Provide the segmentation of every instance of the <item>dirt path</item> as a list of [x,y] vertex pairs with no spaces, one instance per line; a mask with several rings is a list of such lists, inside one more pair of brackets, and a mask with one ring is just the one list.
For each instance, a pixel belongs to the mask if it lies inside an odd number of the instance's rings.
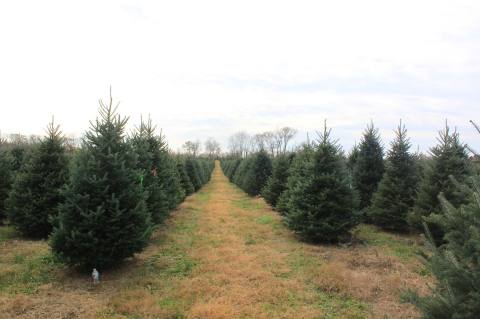
[[[59,318],[308,318],[412,318],[418,316],[412,306],[400,303],[400,293],[406,287],[424,289],[426,278],[411,253],[411,244],[408,240],[380,233],[368,227],[358,230],[371,245],[359,245],[355,247],[319,246],[305,244],[299,241],[282,225],[280,217],[267,206],[262,199],[249,197],[226,179],[217,163],[211,181],[198,193],[188,198],[156,234],[149,248],[120,269],[105,275],[101,286],[93,288],[83,277],[73,278],[71,273],[59,271],[52,283],[42,286],[32,294],[18,295],[4,300],[3,307],[17,318],[35,318],[34,313],[49,313],[52,299],[60,309],[65,308]],[[73,301],[76,307],[67,307]]]
[[[217,163],[211,182],[198,194],[191,198],[172,220],[182,229],[188,229],[176,241],[176,245],[187,248],[188,257],[194,264],[190,272],[176,283],[176,291],[170,298],[175,305],[180,300],[184,301],[183,308],[180,314],[188,318],[356,318],[377,317],[404,318],[417,316],[412,306],[399,303],[400,290],[406,287],[423,286],[422,277],[412,271],[418,264],[411,265],[390,254],[383,255],[380,249],[362,246],[354,248],[325,247],[303,244],[282,225],[280,217],[261,199],[249,197],[226,179]],[[194,216],[184,216],[183,211],[197,209]],[[169,234],[179,235],[178,230]]]
[[249,198],[230,183],[217,166],[211,182],[206,191],[211,194],[198,221],[197,233],[202,243],[193,252],[192,257],[200,263],[194,275],[185,280],[186,286],[196,286],[198,299],[194,303],[188,314],[191,318],[280,318],[319,317],[323,311],[315,306],[316,295],[303,279],[293,275],[296,258],[292,258],[291,254],[299,253],[286,241],[278,216],[271,212],[265,204],[259,200]]

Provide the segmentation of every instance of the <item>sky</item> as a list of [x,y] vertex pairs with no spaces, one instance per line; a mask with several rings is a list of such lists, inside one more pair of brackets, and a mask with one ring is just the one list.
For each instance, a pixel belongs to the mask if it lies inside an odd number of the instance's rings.
[[177,150],[187,140],[214,138],[226,149],[228,137],[238,131],[257,133],[288,126],[298,129],[297,144],[321,129],[326,118],[333,135],[347,151],[359,140],[366,125],[372,120],[378,128],[386,148],[394,135],[393,131],[401,118],[407,128],[414,148],[426,151],[436,143],[437,132],[445,126],[445,120],[459,131],[463,141],[480,151],[480,138],[468,120],[480,120],[480,0],[392,0],[284,1],[280,0],[160,1],[149,0],[83,1],[0,1],[0,129],[1,133],[41,134],[53,115],[66,134],[81,136],[97,116],[99,99],[108,99],[110,85],[114,100],[120,102],[119,113],[130,117],[129,128],[139,123],[141,115],[150,117],[166,136],[172,149]]

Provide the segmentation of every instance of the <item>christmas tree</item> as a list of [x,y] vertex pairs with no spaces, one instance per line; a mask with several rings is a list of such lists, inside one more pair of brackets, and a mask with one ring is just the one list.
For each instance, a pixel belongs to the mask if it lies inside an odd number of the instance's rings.
[[353,173],[355,165],[356,164],[359,152],[359,148],[357,144],[355,144],[351,151],[348,155],[347,160],[347,168],[349,172],[349,174],[353,176]]
[[201,161],[202,166],[203,164],[203,169],[205,176],[205,184],[210,181],[211,177],[212,177],[212,173],[215,167],[215,160],[208,158],[203,158]]
[[252,196],[258,195],[265,184],[268,178],[271,174],[272,167],[270,159],[265,151],[261,150],[250,159],[251,163],[241,186],[243,190],[247,193]]
[[193,185],[187,173],[185,166],[185,162],[182,158],[177,158],[176,163],[177,170],[180,178],[180,182],[182,187],[184,191],[187,196],[192,194],[195,190]]
[[325,127],[324,132],[320,134],[318,142],[314,147],[308,146],[298,154],[293,161],[287,184],[286,198],[283,198],[284,214],[287,225],[304,239],[315,242],[335,242],[348,233],[358,222],[358,217],[355,213],[356,204],[355,195],[348,182],[348,175],[340,147],[330,139],[330,131]]
[[67,264],[91,269],[95,267],[100,270],[116,265],[124,259],[142,251],[148,243],[152,228],[149,214],[145,202],[146,194],[141,182],[142,172],[137,169],[137,155],[125,138],[125,128],[128,119],[117,114],[110,95],[110,103],[106,105],[100,100],[100,116],[95,122],[91,122],[91,129],[86,133],[81,149],[75,159],[69,182],[64,193],[65,203],[61,206],[58,223],[51,236],[51,246],[54,254]]
[[222,169],[224,173],[228,178],[231,183],[233,181],[233,177],[235,174],[237,169],[238,169],[240,162],[241,164],[241,159],[236,158],[238,159],[234,159],[226,160],[221,162],[222,165]]
[[370,205],[373,193],[375,192],[384,172],[384,168],[383,149],[378,131],[374,126],[372,122],[371,124],[367,126],[359,146],[353,170],[353,183],[358,192],[360,200],[360,208],[363,209]]
[[63,200],[61,189],[67,181],[68,177],[68,160],[59,126],[55,126],[52,120],[47,129],[48,134],[36,148],[32,152],[27,162],[22,166],[15,179],[7,202],[8,206],[8,216],[11,223],[26,237],[39,238],[46,238],[50,233],[52,229],[52,220],[56,218],[58,214],[59,205]]
[[249,171],[251,167],[252,163],[252,157],[242,159],[236,170],[234,175],[233,176],[232,181],[238,186],[243,189],[244,189],[245,182],[247,174]]
[[[456,186],[449,177],[450,175],[457,181],[462,184],[466,182],[466,178],[472,174],[472,168],[468,156],[466,148],[460,141],[458,131],[451,132],[447,124],[445,129],[439,132],[438,144],[430,150],[431,154],[431,158],[424,170],[424,175],[420,183],[418,192],[413,209],[408,215],[408,222],[414,228],[420,231],[423,229],[423,222],[430,214],[441,212],[441,205],[438,199],[438,195],[442,192],[447,200],[454,206],[458,207],[468,201],[468,196],[463,189]],[[442,241],[443,233],[435,224],[428,223],[432,235],[439,244]]]
[[285,190],[288,177],[288,171],[294,156],[292,155],[281,155],[276,157],[273,161],[272,168],[272,173],[267,180],[265,185],[262,190],[261,193],[264,198],[266,202],[275,207],[280,196]]
[[6,200],[10,191],[13,178],[12,165],[12,158],[9,152],[0,148],[0,224],[2,224],[4,219],[6,216]]
[[418,306],[423,314],[422,318],[431,319],[445,318],[476,319],[480,311],[480,266],[479,262],[480,250],[480,181],[477,176],[471,180],[472,188],[460,185],[453,181],[459,187],[461,192],[468,190],[470,200],[468,204],[455,207],[441,194],[438,199],[442,204],[442,213],[432,215],[430,219],[444,234],[444,243],[441,247],[436,246],[435,240],[430,233],[426,224],[424,224],[427,234],[427,242],[431,252],[424,255],[426,263],[431,272],[436,278],[436,284],[433,288],[431,295],[421,296],[411,290],[407,294],[408,300]]
[[[310,142],[303,145],[296,153],[290,165],[286,186],[285,190],[282,192],[277,201],[276,209],[281,215],[285,215],[288,210],[287,204],[291,195],[291,190],[293,191],[296,184],[300,182],[310,174],[314,150],[313,146]],[[294,179],[289,177],[293,175],[297,177]]]
[[384,174],[376,192],[373,197],[372,204],[368,212],[371,221],[375,224],[387,230],[404,231],[408,230],[407,215],[414,203],[419,177],[415,155],[410,153],[409,150],[411,145],[406,135],[407,131],[401,123],[395,132],[396,137],[392,144],[388,155]]
[[194,187],[194,190],[197,191],[202,187],[202,179],[199,171],[197,163],[196,165],[196,160],[190,157],[187,157],[185,161],[185,168],[189,178],[191,182]]
[[198,174],[200,181],[200,187],[207,183],[208,182],[208,178],[207,173],[205,167],[200,159],[195,159],[193,163],[194,163],[195,169],[198,173]]
[[14,145],[10,151],[12,158],[12,169],[15,173],[16,172],[20,171],[27,156],[27,152],[28,152],[26,145],[19,144],[21,145]]
[[151,213],[153,222],[158,223],[162,222],[171,210],[179,204],[183,199],[185,195],[184,191],[181,187],[180,181],[175,164],[168,153],[166,141],[162,135],[156,135],[156,129],[149,118],[145,123],[142,118],[140,126],[135,131],[131,140],[134,149],[138,156],[137,166],[141,172],[142,185],[147,193],[146,203],[148,211]]
[[185,198],[186,194],[182,187],[181,183],[180,176],[176,168],[176,164],[172,156],[165,150],[163,153],[163,167],[158,172],[159,179],[162,181],[162,187],[165,191],[167,196],[169,206],[168,207],[170,211],[177,207]]

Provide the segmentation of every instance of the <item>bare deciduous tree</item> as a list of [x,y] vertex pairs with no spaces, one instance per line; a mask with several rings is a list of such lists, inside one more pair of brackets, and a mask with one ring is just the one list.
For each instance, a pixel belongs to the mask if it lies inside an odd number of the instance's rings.
[[297,130],[293,128],[289,127],[284,127],[280,129],[279,129],[277,133],[280,141],[281,141],[282,151],[283,154],[287,153],[286,152],[289,141],[297,134]]
[[69,152],[71,152],[76,149],[80,147],[82,138],[78,138],[73,135],[74,134],[69,134],[64,136],[64,144],[66,148]]
[[196,157],[199,153],[201,144],[199,140],[198,140],[194,142],[192,141],[186,141],[182,146],[185,151],[191,156]]
[[229,149],[231,154],[235,156],[243,157],[248,155],[250,138],[248,134],[246,132],[242,131],[236,133],[229,138]]
[[279,130],[272,132],[274,133],[273,140],[274,138],[273,144],[274,142],[275,152],[276,154],[274,155],[279,155],[281,152],[282,143],[283,139],[279,131]]
[[271,131],[268,131],[263,133],[265,146],[267,150],[270,154],[270,156],[274,157],[275,156],[276,144],[276,140],[275,133]]
[[204,144],[205,150],[209,158],[214,159],[212,158],[216,158],[220,155],[221,151],[221,147],[219,143],[211,137],[207,139]]
[[259,134],[255,134],[251,139],[251,148],[252,152],[257,152],[263,150],[265,150],[266,146],[266,138],[265,133],[261,133]]
[[256,152],[262,150],[266,150],[272,157],[286,153],[289,143],[297,133],[296,129],[289,127],[284,127],[274,131],[268,131],[256,134],[250,137],[246,132],[237,132],[229,138],[229,150],[232,155],[242,157],[247,156],[251,152]]
[[38,135],[31,134],[30,136],[29,134],[28,140],[28,144],[31,144],[32,145],[40,143],[42,139],[42,137]]
[[21,145],[28,144],[28,138],[24,135],[16,133],[14,134],[9,134],[8,139],[9,143],[17,145]]

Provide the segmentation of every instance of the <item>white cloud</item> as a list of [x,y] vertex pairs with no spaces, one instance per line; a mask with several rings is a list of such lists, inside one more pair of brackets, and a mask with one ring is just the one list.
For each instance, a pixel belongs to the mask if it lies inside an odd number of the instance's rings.
[[176,149],[186,139],[215,137],[224,143],[229,135],[237,130],[262,131],[285,125],[295,126],[303,132],[319,129],[325,117],[335,127],[334,133],[347,148],[357,139],[366,123],[372,119],[379,125],[387,140],[401,117],[409,128],[412,141],[425,149],[434,144],[436,131],[442,127],[445,117],[458,127],[466,141],[480,148],[480,142],[467,121],[477,117],[476,106],[480,76],[480,3],[476,1],[392,1],[378,0],[356,1],[111,1],[32,1],[4,1],[0,5],[0,130],[8,132],[41,133],[53,113],[65,130],[78,135],[88,128],[88,121],[95,118],[98,98],[107,97],[109,84],[113,86],[114,97],[123,101],[119,110],[137,122],[141,113],[150,115],[167,135],[171,145]]

